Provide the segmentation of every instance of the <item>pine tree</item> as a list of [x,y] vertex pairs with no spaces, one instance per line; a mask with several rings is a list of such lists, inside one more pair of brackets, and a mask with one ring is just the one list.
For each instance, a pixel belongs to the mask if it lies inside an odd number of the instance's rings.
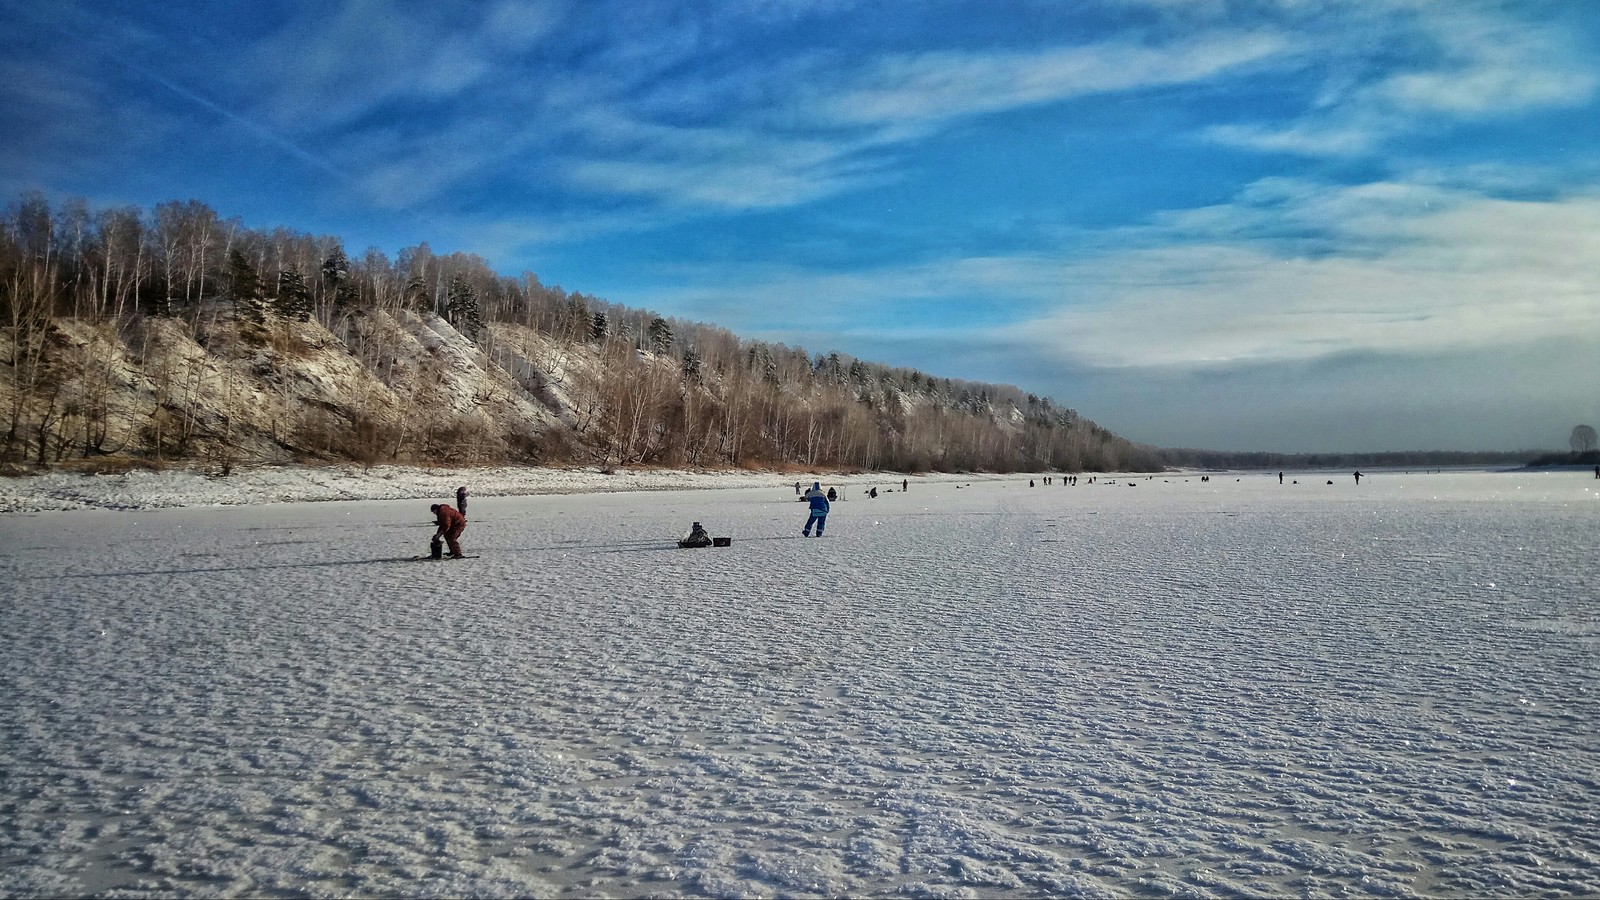
[[298,270],[291,268],[279,273],[278,290],[273,303],[276,314],[284,319],[299,322],[309,321],[312,311],[311,295],[302,275]]
[[351,264],[341,248],[336,246],[321,266],[321,275],[324,288],[332,292],[334,308],[346,313],[355,306],[355,292],[351,282],[349,270]]
[[591,339],[598,341],[603,341],[607,336],[609,332],[609,324],[605,313],[597,312],[592,315],[590,334]]
[[674,332],[670,325],[661,317],[657,316],[651,319],[647,328],[647,336],[653,351],[658,354],[665,354],[671,347],[674,340]]
[[463,276],[457,274],[453,279],[447,295],[446,312],[447,320],[460,332],[473,340],[477,339],[483,328],[483,324],[476,292]]
[[323,263],[322,272],[324,283],[336,288],[348,279],[350,264],[348,259],[341,248],[336,247]]
[[228,288],[236,319],[262,325],[265,320],[261,283],[257,272],[241,252],[235,249],[230,256],[226,272]]

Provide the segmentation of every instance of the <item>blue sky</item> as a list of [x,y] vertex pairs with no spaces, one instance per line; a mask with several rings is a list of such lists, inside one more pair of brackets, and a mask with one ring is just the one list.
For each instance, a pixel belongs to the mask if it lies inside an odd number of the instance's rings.
[[762,338],[1046,394],[1128,437],[1161,445],[1287,451],[1563,447],[1573,424],[1600,422],[1600,3],[1467,0],[1130,0],[905,2],[458,2],[178,3],[0,0],[0,191],[84,197],[97,206],[196,198],[249,224],[341,236],[352,253],[418,244],[482,254],[499,270]]

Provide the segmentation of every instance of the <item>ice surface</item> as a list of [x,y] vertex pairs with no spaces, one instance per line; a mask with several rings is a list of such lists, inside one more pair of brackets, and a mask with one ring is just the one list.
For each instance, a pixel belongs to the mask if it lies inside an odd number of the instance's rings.
[[[1027,486],[1027,478],[925,482],[868,501],[859,478],[820,540],[799,537],[806,511],[780,476],[738,489],[513,497],[474,492],[464,543],[480,560],[411,563],[433,531],[424,499],[12,514],[0,528],[0,710],[0,895],[1042,896],[1563,896],[1600,894],[1599,579],[1600,483],[1583,473],[1376,473],[1357,488],[1346,475],[1278,486],[1275,473]],[[673,540],[694,519],[734,541],[727,549],[677,550]],[[438,472],[440,501],[474,477]],[[168,478],[168,505],[205,500]]]

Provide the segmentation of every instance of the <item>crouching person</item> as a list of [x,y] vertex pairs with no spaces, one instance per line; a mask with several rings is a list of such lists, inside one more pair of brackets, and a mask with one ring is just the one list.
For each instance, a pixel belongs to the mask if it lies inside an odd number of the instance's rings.
[[451,558],[461,558],[464,554],[459,542],[460,537],[466,526],[466,519],[460,512],[447,504],[432,504],[431,509],[435,515],[438,528],[434,537],[435,542],[442,537],[448,545]]
[[713,542],[712,538],[699,522],[694,522],[691,529],[679,540],[678,545],[682,548],[702,548],[712,546]]

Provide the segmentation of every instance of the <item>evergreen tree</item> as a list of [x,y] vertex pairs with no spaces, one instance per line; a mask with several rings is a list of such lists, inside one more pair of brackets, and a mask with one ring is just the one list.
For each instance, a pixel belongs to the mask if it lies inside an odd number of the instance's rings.
[[476,292],[463,276],[457,274],[453,279],[447,295],[446,318],[459,332],[476,341],[483,328],[483,324]]
[[609,335],[609,323],[605,314],[601,312],[595,312],[592,316],[591,320],[590,335],[591,339],[597,341],[602,341]]
[[339,282],[335,289],[334,304],[337,309],[344,310],[354,310],[358,304],[359,295],[353,284],[349,281]]
[[233,250],[230,256],[226,271],[229,295],[232,303],[236,319],[262,325],[265,320],[262,288],[258,274],[240,250]]
[[674,338],[674,333],[671,327],[662,317],[656,316],[649,323],[647,329],[647,336],[653,351],[658,354],[665,354],[671,348]]
[[278,291],[273,303],[275,312],[282,318],[298,322],[309,321],[312,311],[311,295],[302,275],[298,270],[291,268],[279,273]]
[[358,293],[350,274],[350,262],[341,248],[336,246],[323,263],[321,269],[321,277],[324,288],[333,294],[333,308],[343,311],[351,311],[357,304]]
[[869,383],[870,377],[870,373],[860,360],[853,360],[848,369],[848,377],[850,382],[858,386],[863,387]]
[[323,263],[322,272],[324,283],[336,287],[349,279],[350,262],[341,248],[336,247]]

